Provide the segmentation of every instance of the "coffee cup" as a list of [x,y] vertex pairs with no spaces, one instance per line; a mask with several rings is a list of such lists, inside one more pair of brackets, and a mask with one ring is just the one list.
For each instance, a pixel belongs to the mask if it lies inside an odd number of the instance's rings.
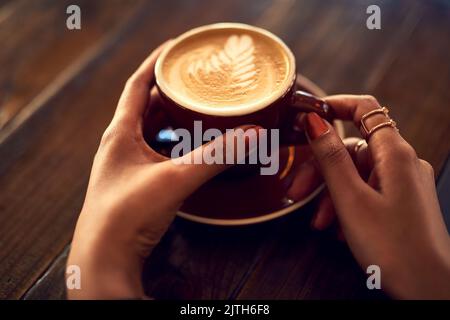
[[329,106],[322,100],[296,88],[297,69],[293,53],[281,39],[268,31],[257,27],[239,23],[217,23],[196,28],[182,34],[169,43],[162,51],[156,63],[155,70],[156,84],[160,95],[164,103],[165,111],[173,126],[191,130],[195,121],[202,121],[203,129],[215,128],[223,130],[246,124],[253,124],[268,128],[279,128],[285,125],[287,115],[293,112],[315,112],[326,118],[332,117]]

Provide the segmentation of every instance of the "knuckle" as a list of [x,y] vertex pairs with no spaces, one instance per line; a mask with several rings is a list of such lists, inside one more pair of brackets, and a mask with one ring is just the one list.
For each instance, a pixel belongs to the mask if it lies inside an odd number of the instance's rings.
[[344,146],[342,146],[334,144],[331,144],[327,146],[326,151],[321,154],[318,160],[325,163],[329,166],[331,166],[341,162],[347,158],[348,154],[348,153]]
[[375,108],[379,107],[379,103],[377,99],[374,96],[370,95],[361,95],[360,97],[364,104],[365,105],[372,108],[377,107]]
[[380,108],[380,105],[378,101],[374,96],[370,95],[360,95],[359,97],[359,101],[357,107],[357,109],[355,115],[355,124],[359,126],[360,125],[360,121],[365,114],[376,109]]
[[435,172],[433,166],[428,162],[422,159],[420,159],[420,162],[423,167],[424,167],[427,172],[429,172],[433,177],[435,174]]
[[132,86],[134,82],[135,81],[133,76],[132,76],[126,80],[125,85],[124,87],[127,88],[132,87]]
[[126,82],[125,87],[128,88],[133,88],[138,87],[143,85],[144,83],[140,77],[136,75],[132,75]]
[[412,164],[418,161],[418,157],[413,147],[406,143],[402,143],[397,146],[397,147],[393,149],[393,158],[401,164]]
[[135,87],[137,82],[136,78],[133,76],[132,76],[128,79],[127,80],[125,84],[125,89],[129,89],[128,90]]
[[100,143],[100,147],[105,148],[103,147],[109,146],[116,143],[118,141],[119,141],[122,136],[122,133],[120,129],[117,125],[110,124],[107,129],[106,129],[102,135]]

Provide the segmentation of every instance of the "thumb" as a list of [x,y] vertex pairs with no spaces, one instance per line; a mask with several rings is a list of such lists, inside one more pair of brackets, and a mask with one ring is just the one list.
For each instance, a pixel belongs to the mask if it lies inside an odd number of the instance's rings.
[[308,113],[305,118],[305,127],[312,151],[316,159],[334,202],[338,209],[340,205],[348,205],[355,195],[360,191],[368,188],[367,184],[361,178],[354,164],[350,155],[342,141],[330,124],[315,113]]
[[227,131],[225,134],[217,136],[214,140],[195,149],[179,158],[171,159],[171,161],[179,173],[180,182],[182,185],[183,193],[188,195],[194,191],[207,181],[228,168],[236,164],[245,163],[246,156],[256,151],[258,143],[258,138],[261,134],[260,127],[252,125],[245,125]]

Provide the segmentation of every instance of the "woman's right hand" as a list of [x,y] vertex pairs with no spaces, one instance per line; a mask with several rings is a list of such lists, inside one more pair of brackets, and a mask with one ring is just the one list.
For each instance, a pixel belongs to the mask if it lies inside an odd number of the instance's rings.
[[[304,119],[309,141],[320,171],[327,185],[330,198],[322,202],[315,218],[330,221],[330,213],[335,211],[345,238],[352,252],[364,270],[370,265],[378,265],[381,270],[381,285],[384,290],[396,298],[450,298],[450,238],[443,220],[436,193],[433,169],[429,163],[418,158],[415,151],[401,136],[398,131],[391,127],[384,127],[376,131],[371,135],[367,145],[362,145],[353,161],[349,152],[330,124],[314,113],[310,113]],[[368,96],[336,95],[324,99],[331,106],[337,118],[344,120],[352,120],[359,129],[362,115],[381,107],[375,98]],[[374,115],[367,119],[367,125],[371,127],[387,120],[384,115]],[[300,184],[294,182],[289,193],[292,198],[301,198]]]

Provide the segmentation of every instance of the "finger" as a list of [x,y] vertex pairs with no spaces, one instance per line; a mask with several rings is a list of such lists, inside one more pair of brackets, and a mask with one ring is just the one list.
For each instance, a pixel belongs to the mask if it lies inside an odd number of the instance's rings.
[[311,159],[311,160],[305,162],[300,165],[296,172],[287,194],[288,198],[295,201],[299,201],[310,195],[312,191],[316,189],[323,181],[322,177],[318,169],[315,164],[315,160]]
[[372,162],[370,157],[370,153],[368,149],[368,146],[365,140],[360,138],[354,137],[349,137],[342,140],[347,149],[360,175],[366,182],[371,172]]
[[119,101],[113,120],[121,123],[130,127],[142,126],[142,122],[149,100],[149,93],[151,88],[154,84],[154,68],[158,57],[163,48],[167,43],[167,41],[152,52],[138,68],[129,79],[128,79]]
[[[359,129],[361,125],[361,120],[364,115],[371,111],[382,108],[378,102],[374,97],[366,95],[356,96],[358,95],[335,95],[324,98],[325,101],[329,104],[337,118],[344,120],[350,120],[354,122],[355,126]],[[371,150],[378,151],[382,150],[381,156],[384,156],[384,152],[387,148],[391,150],[396,148],[400,144],[405,142],[393,127],[385,127],[376,131],[371,135],[369,143]],[[386,116],[382,114],[376,114],[366,119],[365,122],[368,128],[372,128],[374,126],[387,120]],[[379,157],[381,152],[375,152]],[[390,141],[387,145],[386,141]]]
[[341,94],[337,95],[334,95],[323,98],[332,109],[333,110],[333,114],[337,119],[353,121],[356,127],[359,128],[361,119],[364,114],[373,110],[381,108],[380,104],[373,96],[367,95],[356,95]]
[[370,154],[367,143],[364,139],[354,137],[350,137],[343,140],[343,141],[356,166],[361,177],[375,190],[379,191],[381,190],[380,183],[377,173],[373,168],[373,161]]
[[372,171],[369,175],[368,179],[367,180],[368,185],[372,187],[374,190],[381,191],[381,184],[377,171],[373,170]]
[[320,231],[324,230],[328,228],[332,225],[336,218],[336,214],[335,212],[333,202],[327,190],[322,195],[316,212],[311,222],[311,227],[315,229]]
[[419,159],[419,168],[421,175],[422,183],[427,186],[429,190],[435,189],[435,173],[433,168],[431,164],[425,160]]
[[243,162],[246,156],[256,152],[259,138],[266,134],[260,127],[251,125],[245,125],[234,129],[216,138],[211,142],[201,146],[189,153],[177,159],[171,159],[170,163],[178,173],[180,180],[180,191],[183,196],[187,196],[208,180],[227,169],[234,164]]
[[[414,150],[401,136],[394,128],[387,126],[375,131],[368,139],[368,142],[371,158],[378,172],[381,188],[387,194],[391,194],[392,189],[396,187],[396,181],[408,175],[411,167],[417,164],[418,159]],[[371,96],[337,95],[335,96],[330,96],[324,99],[331,107],[338,118],[348,120],[352,120],[359,129],[361,120],[364,115],[371,111],[381,107],[377,100]],[[372,128],[376,125],[387,121],[386,115],[381,114],[378,114],[368,117],[365,122],[368,128]]]
[[303,112],[298,112],[294,114],[288,114],[286,117],[288,118],[280,129],[280,143],[283,145],[299,145],[306,144],[307,142],[304,129],[304,116],[307,114]]
[[323,176],[327,184],[331,196],[338,210],[352,204],[355,200],[360,199],[361,193],[368,197],[373,191],[361,178],[351,158],[342,141],[336,133],[333,127],[315,113],[309,113],[305,118],[305,126],[312,151],[320,167]]
[[[419,164],[420,169],[419,169],[422,187],[423,187],[429,190],[432,190],[432,194],[427,196],[430,204],[433,208],[433,212],[440,212],[439,199],[436,190],[435,176],[435,172],[432,165],[428,162],[424,160],[420,159]],[[419,191],[418,194],[424,194]]]

